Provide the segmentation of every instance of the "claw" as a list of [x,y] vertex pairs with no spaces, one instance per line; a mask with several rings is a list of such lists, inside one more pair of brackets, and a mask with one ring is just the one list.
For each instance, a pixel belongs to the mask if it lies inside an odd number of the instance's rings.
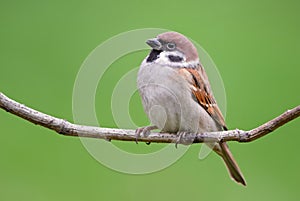
[[143,130],[143,128],[137,128],[135,132],[135,141],[137,145],[138,143],[138,139],[140,136]]
[[185,134],[185,132],[179,132],[177,133],[178,137],[175,143],[175,148],[177,149],[178,148],[178,144],[182,142],[181,141],[182,138]]
[[[150,131],[158,128],[156,127],[158,126],[145,126],[147,127],[143,127],[136,129],[135,140],[136,144],[138,144],[138,138],[141,136],[147,137],[149,136],[151,132]],[[151,142],[146,142],[147,145],[150,145]]]
[[186,132],[183,132],[181,131],[177,133],[177,137],[178,136],[175,143],[175,148],[178,148],[178,144],[189,145],[193,143],[193,140],[191,139],[186,139],[186,135],[190,133]]

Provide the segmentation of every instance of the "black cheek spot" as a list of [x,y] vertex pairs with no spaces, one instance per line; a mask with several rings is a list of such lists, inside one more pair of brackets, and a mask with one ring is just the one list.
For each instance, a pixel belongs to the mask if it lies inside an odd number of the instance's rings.
[[169,55],[168,57],[171,62],[179,62],[183,61],[183,58],[179,56]]
[[152,49],[152,50],[149,55],[146,61],[147,62],[152,62],[156,60],[159,56],[159,54],[163,51],[159,50]]

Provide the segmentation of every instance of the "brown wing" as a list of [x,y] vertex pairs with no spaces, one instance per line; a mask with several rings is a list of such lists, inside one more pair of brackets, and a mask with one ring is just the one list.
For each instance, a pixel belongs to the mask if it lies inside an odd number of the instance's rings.
[[216,102],[211,90],[207,75],[204,69],[200,64],[197,68],[187,68],[181,69],[181,74],[187,77],[191,84],[191,89],[196,101],[203,107],[214,120],[222,126],[224,130],[228,130],[227,129],[224,118]]

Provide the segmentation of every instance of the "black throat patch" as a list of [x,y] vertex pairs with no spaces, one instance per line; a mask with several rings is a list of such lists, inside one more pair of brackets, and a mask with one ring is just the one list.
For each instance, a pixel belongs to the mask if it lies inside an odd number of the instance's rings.
[[159,56],[159,54],[163,51],[159,50],[152,49],[152,50],[149,55],[146,61],[147,62],[152,62],[156,60]]

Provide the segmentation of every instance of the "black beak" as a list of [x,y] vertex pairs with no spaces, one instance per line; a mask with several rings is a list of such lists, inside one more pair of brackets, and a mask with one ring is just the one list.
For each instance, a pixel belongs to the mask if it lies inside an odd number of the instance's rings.
[[150,47],[157,50],[161,50],[162,46],[161,42],[156,38],[152,38],[154,39],[148,39],[146,42]]

